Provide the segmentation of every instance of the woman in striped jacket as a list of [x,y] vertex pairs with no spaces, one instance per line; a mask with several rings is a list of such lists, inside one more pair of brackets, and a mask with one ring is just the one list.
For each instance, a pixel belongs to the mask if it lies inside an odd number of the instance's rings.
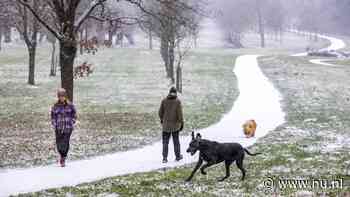
[[57,92],[58,101],[54,105],[51,110],[51,124],[55,131],[57,149],[60,155],[60,160],[59,160],[61,167],[65,167],[65,162],[69,149],[70,141],[70,137],[74,128],[74,125],[77,119],[75,106],[68,100],[66,90],[61,87]]

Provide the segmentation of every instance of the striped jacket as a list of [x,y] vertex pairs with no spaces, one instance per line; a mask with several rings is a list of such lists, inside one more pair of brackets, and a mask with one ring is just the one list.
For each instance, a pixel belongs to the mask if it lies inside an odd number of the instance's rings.
[[65,104],[59,103],[57,103],[52,107],[51,112],[51,123],[54,129],[56,130],[60,130],[64,131],[69,130],[73,130],[76,119],[77,119],[75,106],[71,103],[63,103]]

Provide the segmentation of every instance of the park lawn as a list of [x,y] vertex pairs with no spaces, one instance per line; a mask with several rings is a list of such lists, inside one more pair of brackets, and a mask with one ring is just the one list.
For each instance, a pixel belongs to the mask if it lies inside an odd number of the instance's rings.
[[311,64],[308,57],[300,58],[282,55],[261,57],[260,64],[263,71],[283,95],[282,106],[286,114],[286,123],[271,131],[257,142],[254,146],[249,148],[253,152],[263,152],[263,155],[253,157],[247,156],[245,160],[245,166],[248,172],[245,182],[240,181],[241,173],[235,166],[231,167],[231,177],[224,182],[216,182],[217,178],[224,176],[224,168],[222,164],[208,169],[208,175],[202,175],[198,172],[191,183],[185,183],[184,181],[190,173],[194,165],[190,165],[173,169],[162,169],[157,171],[114,177],[91,183],[82,184],[75,187],[66,187],[54,189],[23,195],[44,196],[56,195],[91,196],[106,196],[116,194],[120,196],[269,196],[273,195],[288,196],[303,196],[301,189],[286,188],[271,191],[264,188],[264,182],[271,177],[276,181],[280,179],[304,179],[336,181],[343,179],[342,188],[314,188],[309,195],[343,196],[350,193],[350,155],[349,151],[350,143],[350,91],[349,87],[350,81],[349,77],[350,67],[334,68]]
[[[132,48],[116,48],[112,49],[102,49],[95,55],[78,56],[77,63],[87,61],[93,64],[94,73],[89,77],[76,80],[75,85],[75,102],[78,112],[78,125],[72,136],[72,143],[70,155],[70,160],[80,159],[92,156],[126,150],[146,145],[159,140],[161,132],[157,113],[161,99],[166,96],[169,88],[169,82],[165,77],[165,72],[158,50],[151,50]],[[38,47],[36,75],[36,86],[30,86],[26,84],[27,77],[26,48],[14,46],[0,53],[0,164],[0,168],[26,167],[34,165],[41,165],[55,162],[57,157],[55,151],[53,130],[50,128],[49,117],[50,106],[56,101],[56,91],[60,83],[60,76],[54,77],[49,77],[50,61],[50,47],[44,44]],[[183,134],[187,135],[189,131],[206,127],[218,121],[224,113],[230,110],[235,99],[238,94],[235,77],[232,71],[236,55],[230,50],[219,49],[214,52],[199,49],[190,52],[183,66],[183,93],[180,97],[183,103],[186,126]]]
[[350,66],[350,59],[343,59],[337,60],[339,59],[336,59],[327,61],[325,62],[329,63],[334,64],[338,66]]
[[255,49],[253,52],[257,51],[259,54],[266,55],[279,55],[284,54],[286,55],[296,53],[305,52],[306,48],[319,49],[328,47],[330,45],[330,41],[325,39],[319,39],[316,41],[294,33],[286,32],[285,31],[282,41],[279,40],[270,35],[266,36],[266,47],[264,48],[257,47],[257,43],[260,43],[260,38],[253,34],[248,34],[244,36],[243,42],[246,47],[245,49],[241,50],[244,54],[250,54],[252,51],[251,49]]

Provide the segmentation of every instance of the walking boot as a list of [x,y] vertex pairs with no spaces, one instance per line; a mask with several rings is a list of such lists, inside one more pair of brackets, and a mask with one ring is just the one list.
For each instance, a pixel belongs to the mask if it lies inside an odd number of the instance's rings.
[[61,167],[65,167],[65,157],[61,157],[60,162]]
[[183,159],[183,156],[182,155],[178,155],[180,156],[176,158],[176,161],[179,161]]

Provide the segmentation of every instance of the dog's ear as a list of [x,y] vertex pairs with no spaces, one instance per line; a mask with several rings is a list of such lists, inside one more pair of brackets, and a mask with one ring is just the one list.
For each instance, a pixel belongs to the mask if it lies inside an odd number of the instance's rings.
[[193,130],[191,134],[192,138],[192,139],[196,138],[194,137],[194,133]]
[[197,139],[201,139],[202,137],[200,133],[197,133],[196,138]]

